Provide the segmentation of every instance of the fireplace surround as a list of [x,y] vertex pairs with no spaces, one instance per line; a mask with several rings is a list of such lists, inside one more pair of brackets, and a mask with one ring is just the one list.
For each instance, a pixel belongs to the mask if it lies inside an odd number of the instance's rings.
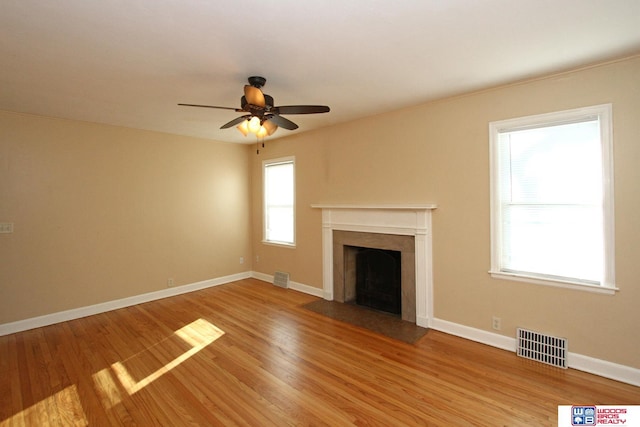
[[319,204],[311,206],[322,210],[323,274],[323,297],[327,300],[345,301],[345,280],[351,273],[344,270],[344,246],[358,246],[397,250],[402,251],[402,318],[427,328],[433,316],[432,262],[431,248],[432,244],[431,215],[436,206],[432,204],[402,205],[340,205]]
[[350,302],[356,299],[356,251],[350,248],[358,247],[374,249],[397,251],[401,256],[401,319],[416,323],[415,249],[414,236],[380,233],[347,231],[333,229],[333,300],[340,302]]

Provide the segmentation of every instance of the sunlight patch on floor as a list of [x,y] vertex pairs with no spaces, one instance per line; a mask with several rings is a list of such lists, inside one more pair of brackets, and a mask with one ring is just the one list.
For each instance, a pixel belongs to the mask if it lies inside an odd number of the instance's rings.
[[[89,424],[85,413],[82,407],[76,385],[74,384],[42,400],[14,415],[0,422],[0,426],[27,425],[48,425],[52,424],[68,426],[88,426]],[[52,419],[52,414],[55,414],[56,419]]]
[[114,378],[110,368],[106,368],[96,373],[92,376],[96,391],[97,390],[104,408],[108,409],[112,408],[121,402],[121,395],[120,390]]
[[[173,335],[179,338],[192,347],[191,348],[144,378],[137,381],[122,362],[117,362],[111,365],[111,369],[128,394],[131,395],[137,392],[179,365],[224,335],[224,331],[204,319],[199,319],[191,323],[176,331]],[[113,389],[109,384],[110,376],[109,372],[103,373],[102,371],[94,376],[94,383],[97,380],[111,389]],[[114,394],[110,394],[109,405],[118,404],[121,398],[117,395],[117,386]]]

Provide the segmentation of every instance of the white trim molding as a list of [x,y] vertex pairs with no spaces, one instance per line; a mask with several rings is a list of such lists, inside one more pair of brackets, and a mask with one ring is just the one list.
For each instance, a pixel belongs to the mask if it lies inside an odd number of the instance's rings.
[[416,324],[423,327],[428,327],[433,314],[432,252],[432,235],[431,222],[432,211],[438,207],[434,204],[380,205],[364,205],[314,204],[312,208],[322,209],[323,282],[323,297],[327,300],[333,300],[333,230],[414,236],[415,241],[416,319]]
[[[640,369],[635,368],[575,353],[569,352],[567,356],[567,366],[571,368],[640,387]],[[462,325],[440,319],[433,319],[430,326],[433,329],[456,336],[488,345],[512,352],[516,352],[516,339],[510,337]]]
[[14,333],[51,325],[118,309],[165,298],[195,291],[244,279],[252,277],[250,271],[231,275],[166,289],[97,304],[59,312],[4,324],[0,324],[0,336],[8,335]]
[[[320,288],[307,285],[289,280],[289,289],[295,290],[303,293],[315,296],[321,298],[323,297],[323,290]],[[273,283],[274,279],[273,275],[257,272],[253,271],[251,277],[268,283]]]

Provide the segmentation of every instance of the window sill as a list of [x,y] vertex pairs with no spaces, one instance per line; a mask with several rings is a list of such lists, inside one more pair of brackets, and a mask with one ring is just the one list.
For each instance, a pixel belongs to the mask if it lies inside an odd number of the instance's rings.
[[268,245],[288,248],[295,249],[296,247],[295,243],[291,243],[272,241],[262,240],[262,243]]
[[569,289],[589,292],[609,295],[613,295],[620,290],[616,287],[607,287],[576,282],[565,281],[544,279],[538,277],[526,276],[527,275],[509,273],[494,271],[488,271],[492,278],[499,279],[516,281]]

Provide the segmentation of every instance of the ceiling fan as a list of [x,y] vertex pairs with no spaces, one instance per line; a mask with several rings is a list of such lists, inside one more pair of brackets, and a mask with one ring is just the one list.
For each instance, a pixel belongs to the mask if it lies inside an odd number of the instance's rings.
[[258,76],[252,76],[248,78],[249,85],[244,85],[244,94],[241,98],[241,108],[224,107],[207,105],[189,104],[180,103],[179,106],[197,107],[232,110],[247,113],[221,126],[221,130],[236,126],[245,136],[249,133],[253,133],[258,137],[270,136],[280,127],[290,130],[294,130],[298,128],[297,124],[281,116],[283,114],[312,114],[330,112],[330,107],[319,105],[304,105],[274,106],[273,97],[263,93],[261,89],[266,84],[266,78]]

